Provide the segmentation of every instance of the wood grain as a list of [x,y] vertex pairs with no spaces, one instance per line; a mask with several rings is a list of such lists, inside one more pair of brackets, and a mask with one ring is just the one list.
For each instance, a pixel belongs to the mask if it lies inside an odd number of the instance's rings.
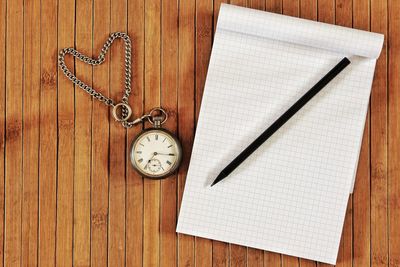
[[[86,241],[90,239],[90,212],[91,154],[91,147],[92,101],[87,99],[87,94],[82,90],[76,90],[75,95],[75,111],[77,115],[75,119],[74,179],[74,191],[73,195],[74,201],[74,223],[73,232],[74,230],[73,263],[76,266],[88,266],[90,263],[90,243]],[[76,1],[76,37],[75,44],[77,50],[91,57],[93,56],[92,48],[93,44],[92,35],[93,11],[92,9],[93,5],[92,1]],[[76,61],[75,68],[76,76],[79,77],[89,85],[92,86],[93,71],[92,67],[79,61]]]
[[[23,129],[22,125],[23,115],[22,103],[23,91],[23,17],[23,3],[21,0],[7,3],[6,18],[7,16],[6,41],[6,75],[5,80],[6,90],[6,116],[5,125],[6,129],[5,136],[6,141],[5,148],[5,211],[4,215],[5,219],[4,226],[4,265],[21,265],[21,240],[22,236],[21,229],[22,216],[21,212],[22,202],[22,174],[23,152],[22,143]],[[13,48],[10,52],[11,47]]]
[[[92,167],[91,176],[91,242],[90,261],[92,266],[107,266],[108,256],[108,244],[109,200],[109,154],[110,144],[109,140],[110,134],[109,109],[101,103],[97,101],[93,101],[92,105],[91,136],[91,163]],[[93,0],[93,55],[97,56],[101,48],[110,32],[110,5],[110,1],[106,0]],[[92,83],[94,88],[96,88],[106,95],[110,95],[109,85],[110,83],[110,55],[108,54],[103,64],[93,68],[93,78]]]
[[[149,110],[160,105],[160,90],[161,76],[160,69],[161,60],[160,56],[161,44],[161,25],[160,21],[161,13],[161,2],[155,0],[145,1],[145,90],[145,110]],[[144,248],[143,261],[145,266],[158,266],[160,263],[160,246],[159,248],[160,236],[159,226],[160,224],[160,181],[148,179],[144,181]]]
[[282,13],[282,10],[283,0],[267,0],[266,3],[266,7],[265,9],[270,12],[278,13],[278,14]]
[[[195,40],[195,69],[195,101],[194,99],[196,122],[197,122],[200,109],[204,86],[211,52],[213,35],[213,0],[207,0],[205,1],[196,1],[196,22],[195,29],[196,33]],[[212,266],[212,240],[196,237],[195,240],[195,266]]]
[[40,111],[40,124],[39,179],[39,248],[38,260],[39,266],[53,266],[55,263],[56,241],[55,243],[56,231],[56,217],[57,211],[56,198],[57,190],[56,186],[57,176],[57,134],[58,130],[57,119],[57,62],[57,24],[58,20],[57,3],[50,0],[42,0],[41,5],[41,72]]
[[[130,163],[127,163],[126,214],[126,266],[141,266],[143,263],[143,181],[142,177],[131,169]],[[132,66],[134,66],[132,70],[132,96],[129,103],[133,109],[133,115],[135,118],[140,116],[145,112],[144,107],[144,89],[145,31],[145,17],[144,12],[145,8],[145,4],[144,0],[128,1],[128,32],[132,41]],[[128,131],[128,146],[133,139],[142,129],[138,126]],[[129,161],[128,155],[126,160]]]
[[[179,17],[178,8],[178,2],[173,1],[162,2],[161,13],[161,80],[161,98],[160,102],[162,107],[166,109],[169,115],[167,122],[162,126],[176,134],[177,130],[177,116],[178,74],[178,54],[178,26],[177,22]],[[175,232],[175,228],[177,219],[177,175],[173,175],[171,179],[164,179],[161,181],[160,214],[160,266],[176,266],[178,261],[177,256],[177,240]]]
[[4,226],[5,222],[5,156],[6,130],[5,126],[6,118],[6,26],[7,18],[6,1],[0,1],[0,19],[1,17],[0,26],[0,81],[2,81],[0,84],[0,116],[1,120],[0,127],[0,208],[2,212],[0,212],[0,245],[3,249],[0,249],[0,262],[4,264],[4,243],[5,230]]
[[[0,144],[0,239],[3,245],[0,254],[0,261],[6,266],[172,266],[327,266],[316,262],[240,246],[174,233],[190,157],[219,9],[222,2],[351,27],[385,33],[385,44],[377,63],[359,163],[354,194],[350,196],[339,250],[337,266],[400,266],[400,184],[399,180],[400,100],[400,37],[399,0],[183,0],[172,1],[150,0],[71,0],[55,1],[3,0],[0,5]],[[75,47],[86,54],[97,56],[109,32],[128,31],[132,41],[132,95],[130,99],[134,118],[159,104],[168,110],[170,117],[165,127],[177,134],[182,142],[185,156],[181,167],[176,175],[162,181],[143,180],[131,167],[127,156],[130,142],[141,130],[140,125],[127,131],[113,121],[109,109],[73,86],[56,67],[58,50],[65,47]],[[124,76],[122,62],[124,54],[122,41],[117,41],[101,66],[92,68],[67,56],[67,64],[77,75],[103,93],[117,100],[121,98]]]
[[39,105],[37,105],[40,99],[40,24],[36,23],[40,18],[40,6],[38,2],[30,1],[24,1],[24,64],[23,115],[23,127],[24,131],[23,138],[23,192],[22,215],[22,256],[21,260],[22,266],[35,266],[37,263],[37,245],[38,237],[37,233],[38,225],[38,209],[39,149],[39,128],[34,126],[39,124]]
[[[354,257],[353,264],[356,266],[370,266],[370,111],[368,111],[364,132],[358,167],[355,187],[353,197],[353,209],[354,241],[353,245]],[[369,21],[370,16],[369,11],[369,1],[365,0],[353,0],[353,27],[358,29],[369,30]]]
[[[57,217],[56,240],[56,264],[59,266],[71,266],[73,262],[73,232],[74,202],[74,168],[75,164],[74,160],[75,138],[75,96],[73,84],[64,78],[62,72],[58,72],[58,134],[59,138],[58,143],[58,161],[57,165],[58,169],[57,189]],[[58,51],[65,47],[73,47],[75,44],[75,0],[72,0],[60,2],[58,24],[59,29],[58,40]],[[66,57],[66,65],[74,72],[74,60],[70,57]],[[34,4],[34,1],[29,2]]]
[[[125,248],[126,242],[125,222],[126,180],[126,130],[110,117],[110,143],[109,166],[110,170],[109,179],[109,208],[108,241],[108,266],[122,266],[125,264],[126,252]],[[124,71],[122,62],[124,61],[124,44],[122,40],[118,40],[114,46],[110,49],[110,76],[109,80],[110,96],[117,101],[121,100],[124,81]],[[110,31],[113,32],[121,31],[125,32],[127,29],[127,2],[124,0],[112,0],[110,6]]]
[[[371,266],[388,266],[388,204],[387,185],[388,181],[387,146],[387,123],[388,119],[387,106],[387,100],[388,96],[387,89],[387,71],[386,67],[387,57],[387,40],[385,40],[381,54],[377,61],[371,96],[371,160],[371,230],[370,239],[371,237]],[[384,1],[377,1],[373,0],[371,3],[371,31],[378,32],[387,35],[387,3]]]
[[[180,167],[178,171],[178,207],[181,205],[182,198],[186,175],[190,159],[191,148],[193,143],[194,133],[194,129],[195,111],[191,103],[195,98],[195,48],[194,44],[195,40],[193,33],[195,29],[195,1],[189,0],[180,2],[179,7],[179,34],[178,32],[179,48],[178,93],[178,136],[181,142],[184,156]],[[194,237],[186,235],[178,234],[178,259],[179,265],[188,267],[195,266],[195,262]]]
[[219,267],[228,266],[230,265],[229,256],[229,247],[227,243],[219,241],[213,241],[213,253],[212,257],[213,265],[215,267]]
[[400,38],[398,38],[400,33],[400,21],[397,11],[400,7],[400,2],[391,0],[388,3],[389,20],[388,31],[388,86],[389,90],[388,94],[388,112],[389,116],[388,127],[388,191],[389,217],[388,215],[389,229],[388,235],[389,243],[389,267],[395,267],[400,266],[400,227],[398,227],[400,219],[400,182],[399,178],[400,172],[399,164],[400,160],[400,150],[399,152],[400,139],[400,79],[398,74],[400,73]]

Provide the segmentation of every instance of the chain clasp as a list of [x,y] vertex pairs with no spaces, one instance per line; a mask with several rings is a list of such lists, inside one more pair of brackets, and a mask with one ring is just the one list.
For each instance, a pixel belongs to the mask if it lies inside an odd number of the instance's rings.
[[[124,122],[128,120],[132,114],[132,110],[130,106],[128,104],[124,103],[121,102],[113,106],[113,108],[112,113],[115,120],[119,122]],[[119,115],[118,110],[121,109],[121,111]]]

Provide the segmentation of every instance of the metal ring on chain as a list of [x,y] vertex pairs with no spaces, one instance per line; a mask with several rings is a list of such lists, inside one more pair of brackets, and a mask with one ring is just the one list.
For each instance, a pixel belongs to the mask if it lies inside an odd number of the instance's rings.
[[[132,114],[132,110],[130,106],[127,104],[123,103],[119,103],[115,105],[114,104],[112,111],[113,116],[116,121],[120,122],[124,122],[128,120]],[[122,115],[118,115],[118,109],[122,109],[121,110]],[[125,113],[122,111],[126,111]]]
[[154,123],[153,117],[156,117],[153,115],[155,112],[159,112],[161,113],[160,115],[162,118],[160,124],[161,124],[165,123],[168,118],[168,116],[167,112],[163,109],[159,107],[155,108],[153,108],[149,113],[150,116],[147,117],[148,120],[153,126],[155,122]]

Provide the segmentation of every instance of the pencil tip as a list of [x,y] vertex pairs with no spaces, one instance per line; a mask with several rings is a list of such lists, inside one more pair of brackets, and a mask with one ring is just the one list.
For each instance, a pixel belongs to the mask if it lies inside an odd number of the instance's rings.
[[218,183],[219,182],[227,176],[222,172],[215,178],[215,179],[211,185],[211,187]]

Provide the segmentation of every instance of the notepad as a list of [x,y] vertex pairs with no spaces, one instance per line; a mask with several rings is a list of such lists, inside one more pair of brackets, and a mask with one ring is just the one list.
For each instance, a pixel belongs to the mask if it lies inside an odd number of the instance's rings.
[[[266,250],[328,263],[335,264],[349,195],[356,172],[376,60],[382,48],[383,35],[229,5],[223,4],[220,10],[187,178],[177,226],[177,232]],[[330,83],[227,178],[213,187],[209,186],[219,172],[249,144],[334,66],[344,57],[348,57],[352,63]]]

